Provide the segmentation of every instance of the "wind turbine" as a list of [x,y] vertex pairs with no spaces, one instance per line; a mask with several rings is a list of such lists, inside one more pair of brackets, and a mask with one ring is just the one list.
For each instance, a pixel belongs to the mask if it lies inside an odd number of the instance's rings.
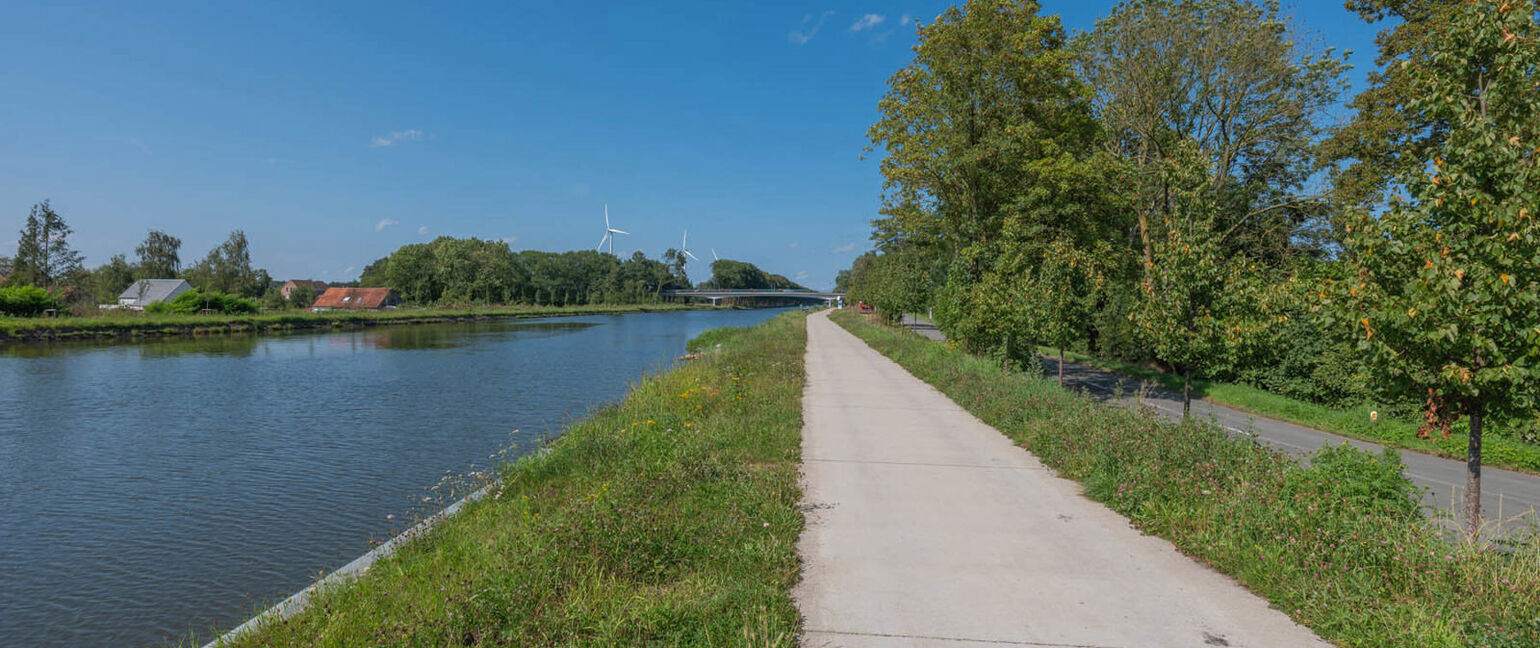
[[607,202],[604,207],[605,221],[605,232],[598,246],[596,246],[596,252],[605,247],[607,242],[609,246],[608,253],[613,255],[613,240],[615,234],[629,235],[629,233],[612,227],[608,215]]
[[720,260],[714,248],[711,249],[712,252],[714,261]]
[[688,250],[687,241],[688,232],[685,230],[681,245],[681,249],[680,250],[682,254],[690,259],[700,260]]

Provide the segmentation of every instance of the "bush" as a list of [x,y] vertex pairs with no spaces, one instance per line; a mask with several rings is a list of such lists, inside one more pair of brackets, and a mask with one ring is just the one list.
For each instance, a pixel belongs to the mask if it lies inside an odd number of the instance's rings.
[[58,309],[62,307],[62,303],[59,297],[42,288],[31,286],[9,286],[0,288],[0,314],[24,317],[36,316],[49,309]]
[[182,293],[171,300],[151,304],[145,308],[146,312],[161,314],[168,313],[195,314],[207,309],[219,314],[253,314],[258,312],[258,303],[254,300],[219,292],[202,292],[194,290]]

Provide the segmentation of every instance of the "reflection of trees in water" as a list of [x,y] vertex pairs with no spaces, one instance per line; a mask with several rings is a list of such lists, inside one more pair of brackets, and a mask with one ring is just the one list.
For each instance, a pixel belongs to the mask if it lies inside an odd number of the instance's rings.
[[362,336],[364,343],[374,348],[399,350],[456,348],[471,343],[477,336],[490,335],[514,334],[521,338],[544,337],[576,332],[599,324],[592,322],[523,322],[501,321],[491,322],[447,325],[414,325],[366,331]]
[[[193,337],[158,338],[142,339],[129,342],[104,342],[100,340],[33,342],[0,346],[0,356],[24,358],[40,358],[58,356],[73,351],[111,347],[133,347],[143,358],[163,358],[190,355],[248,357],[252,355],[263,338],[276,338],[331,335],[335,332],[300,331],[289,334],[280,333],[256,334],[221,334]],[[513,333],[520,337],[544,337],[574,332],[598,325],[594,322],[573,322],[551,321],[523,322],[504,320],[496,321],[435,325],[415,324],[365,330],[360,337],[362,343],[372,348],[402,350],[455,348],[470,343],[473,337],[480,335]]]
[[253,354],[259,342],[259,336],[248,334],[223,334],[215,336],[190,338],[162,338],[104,345],[100,340],[62,341],[8,345],[0,345],[0,356],[24,358],[40,358],[60,356],[72,352],[103,348],[107,346],[122,346],[131,348],[144,358],[163,358],[190,355],[206,355],[240,357],[248,357]]

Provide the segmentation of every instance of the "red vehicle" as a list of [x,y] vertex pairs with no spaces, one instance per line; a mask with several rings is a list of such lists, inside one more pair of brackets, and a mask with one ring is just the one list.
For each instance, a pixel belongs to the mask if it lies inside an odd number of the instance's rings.
[[858,301],[858,313],[863,315],[875,313],[875,310],[873,306],[862,301]]

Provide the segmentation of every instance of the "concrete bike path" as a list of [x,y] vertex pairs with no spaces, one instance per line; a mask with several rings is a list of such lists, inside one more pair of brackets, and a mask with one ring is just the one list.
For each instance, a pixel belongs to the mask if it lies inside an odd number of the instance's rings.
[[809,317],[802,457],[808,525],[798,545],[805,573],[794,595],[805,622],[803,646],[960,648],[994,646],[1106,648],[1330,646],[1229,579],[1181,555],[1166,541],[1141,534],[1120,516],[1079,494],[1078,484],[1054,476],[1036,458],[820,314]]

